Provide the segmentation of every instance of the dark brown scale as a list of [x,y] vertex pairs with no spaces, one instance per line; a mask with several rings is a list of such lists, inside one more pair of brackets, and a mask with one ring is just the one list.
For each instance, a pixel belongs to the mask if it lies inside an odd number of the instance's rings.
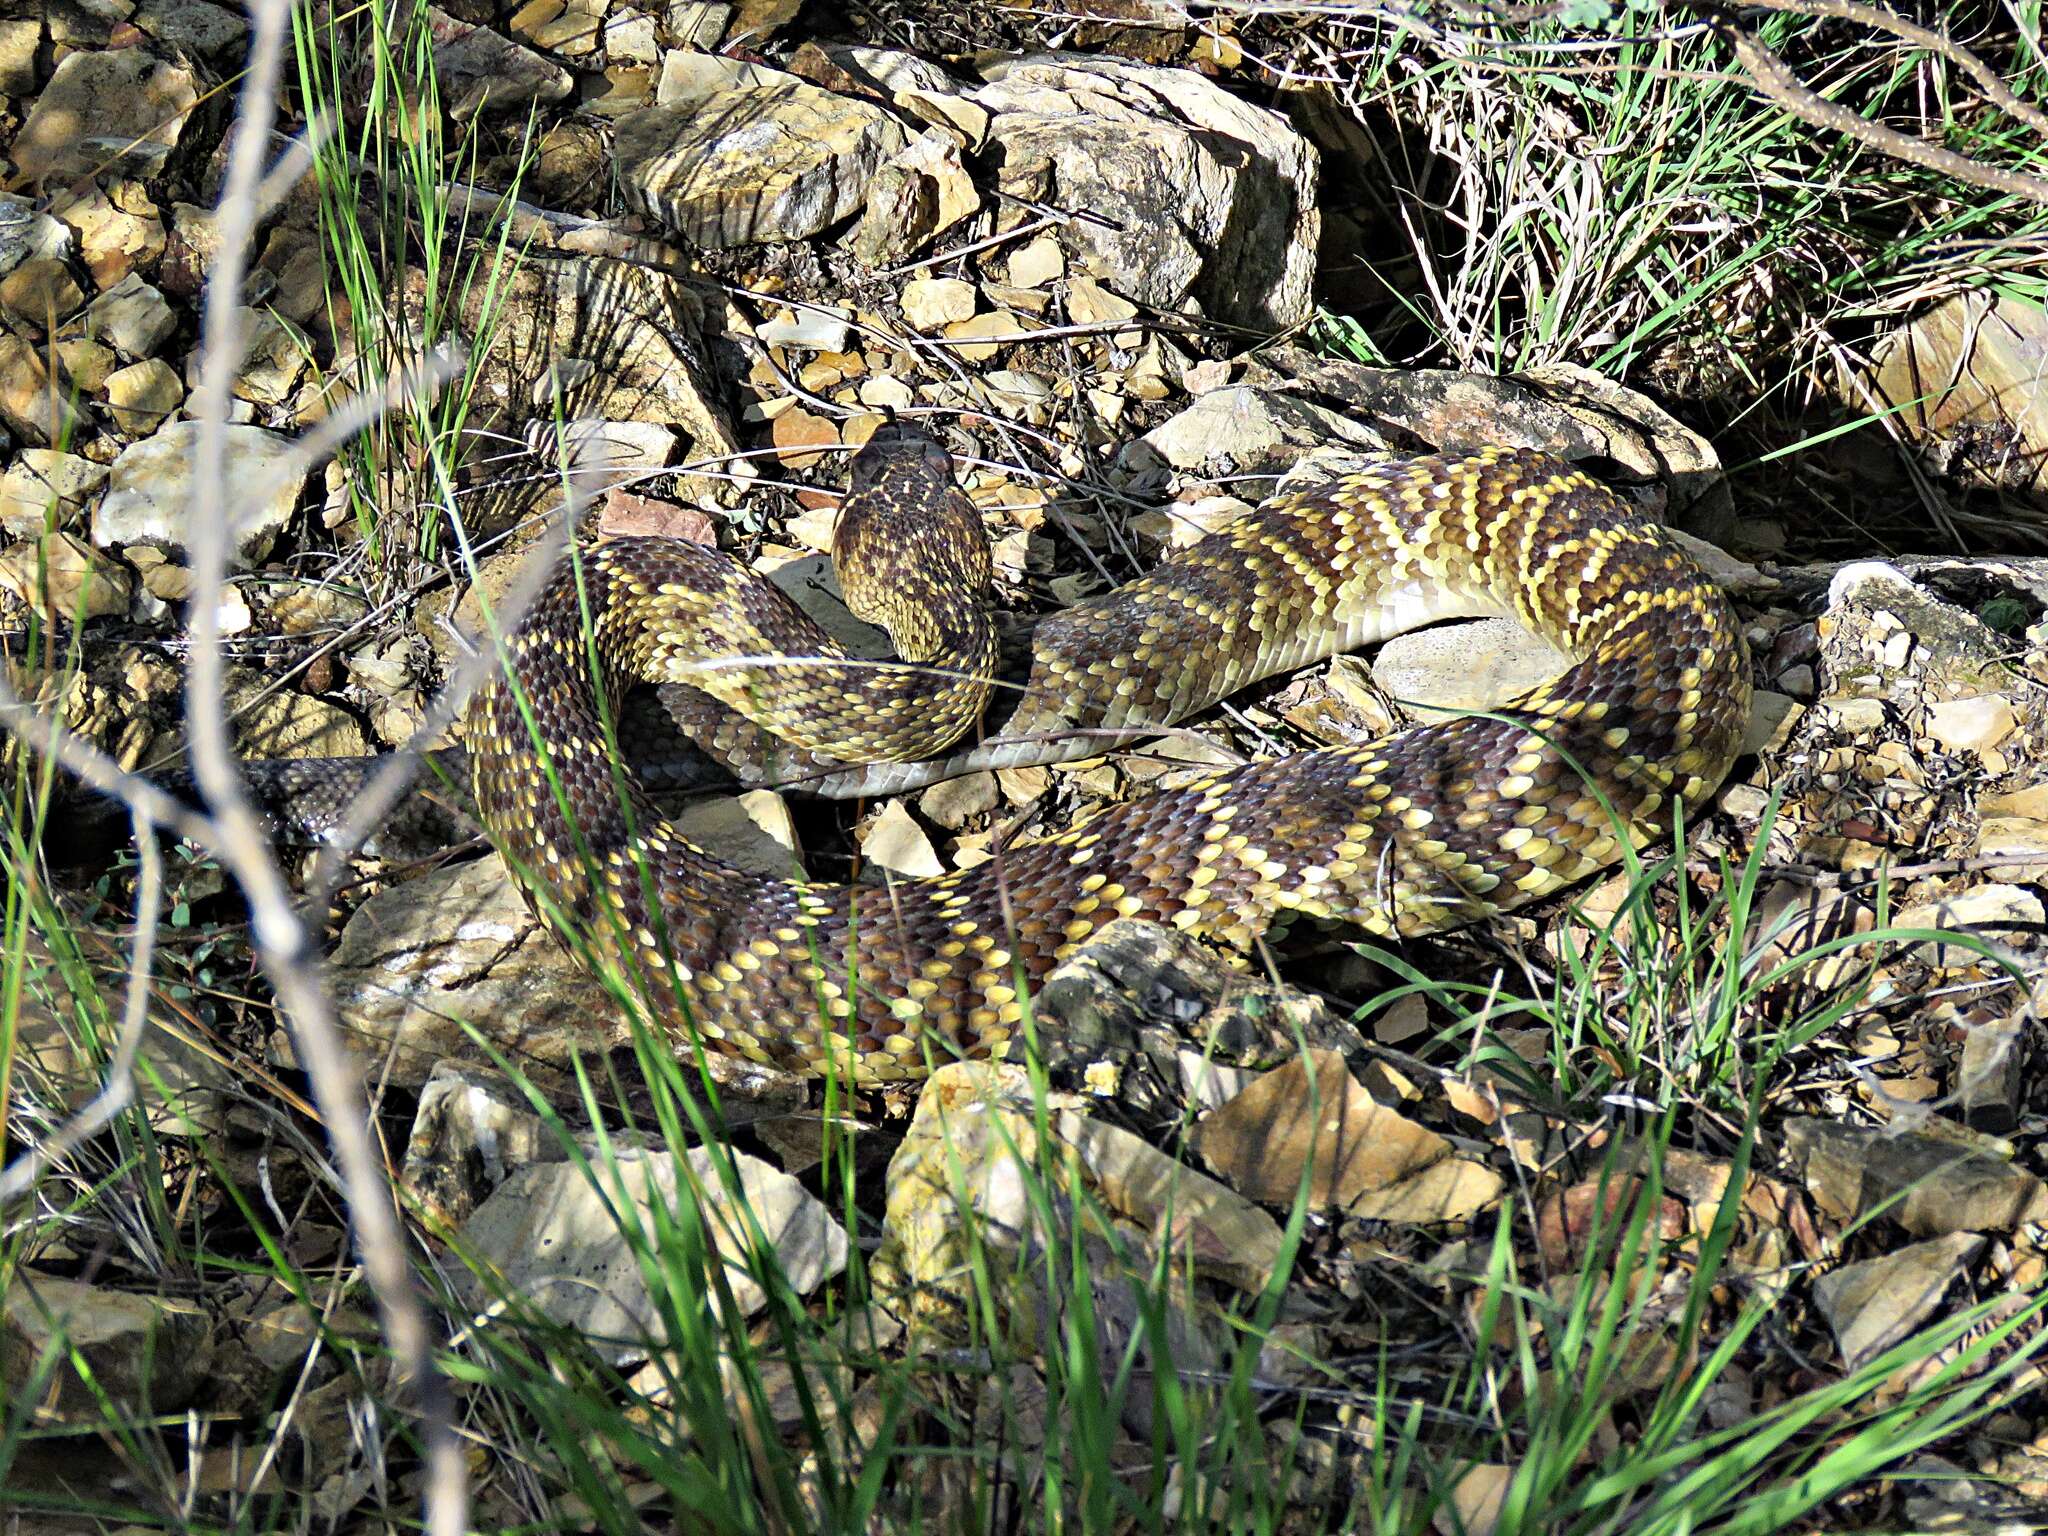
[[[576,829],[549,792],[511,687],[500,680],[473,704],[468,731],[479,811],[540,909],[554,908],[633,978],[654,1019],[720,1049],[816,1071],[828,1054],[866,1080],[913,1076],[952,1053],[993,1049],[1015,1031],[1025,988],[1116,915],[1155,917],[1243,946],[1295,911],[1399,934],[1433,931],[1514,907],[1589,873],[1657,832],[1674,793],[1696,800],[1718,782],[1734,755],[1749,695],[1737,632],[1724,600],[1649,521],[1566,466],[1533,454],[1487,453],[1467,460],[1405,460],[1271,506],[1132,586],[1041,626],[1027,705],[1010,722],[1161,724],[1274,670],[1439,613],[1514,612],[1584,659],[1493,717],[1436,720],[1372,743],[1263,762],[1104,812],[1076,831],[941,879],[848,888],[797,883],[736,871],[683,842],[634,784],[620,798],[598,723],[598,697],[638,680],[686,681],[703,638],[676,634],[702,606],[703,559],[656,541],[624,541],[587,553],[581,569],[607,673],[586,675],[574,571],[559,574],[513,640],[513,673],[535,710]],[[892,552],[909,545],[901,517],[933,503],[933,451],[901,438],[875,453]],[[1623,818],[1610,822],[1588,780]],[[767,703],[765,719],[803,706]],[[946,577],[972,585],[971,564]]]

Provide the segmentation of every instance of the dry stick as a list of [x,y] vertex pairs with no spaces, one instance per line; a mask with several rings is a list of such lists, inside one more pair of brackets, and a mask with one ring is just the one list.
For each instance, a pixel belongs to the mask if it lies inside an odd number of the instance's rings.
[[1995,69],[1974,52],[1950,39],[1946,34],[1915,23],[1887,9],[1853,0],[1744,0],[1755,8],[1817,18],[1841,19],[1889,33],[1919,47],[1938,54],[1966,73],[1995,105],[2043,135],[2048,137],[2048,114],[2014,93]]
[[222,855],[250,900],[252,943],[290,1024],[334,1150],[364,1266],[399,1375],[411,1378],[422,1422],[426,1465],[425,1524],[432,1536],[461,1536],[467,1525],[468,1489],[451,1394],[435,1363],[427,1315],[413,1284],[402,1226],[367,1128],[364,1099],[319,979],[319,959],[237,772],[227,738],[217,607],[225,582],[232,507],[225,471],[228,390],[241,356],[240,292],[254,225],[290,10],[288,0],[256,0],[250,7],[253,30],[218,221],[218,254],[207,286],[188,543],[194,580],[190,611],[192,644],[186,707],[195,777],[219,829]]
[[1788,65],[1732,21],[1717,19],[1714,29],[1726,40],[1757,91],[1798,119],[1856,140],[1884,154],[1988,190],[2048,206],[2048,179],[1983,163],[1870,120],[1824,98],[1800,81]]

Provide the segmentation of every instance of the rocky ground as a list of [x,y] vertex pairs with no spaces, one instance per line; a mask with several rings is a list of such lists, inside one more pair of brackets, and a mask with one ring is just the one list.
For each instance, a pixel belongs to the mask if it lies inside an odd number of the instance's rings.
[[[1773,1321],[1716,1364],[1702,1422],[1729,1430],[1866,1372],[1827,1430],[1911,1402],[1960,1350],[1886,1353],[1979,1301],[1969,1377],[1997,1378],[1998,1410],[1915,1452],[1857,1520],[2034,1518],[2048,1507],[2048,1439],[2031,1373],[2048,1212],[2035,1060],[2048,842],[2048,562],[2015,556],[1840,560],[1843,532],[1730,486],[1712,441],[1645,395],[1569,365],[1511,377],[1370,367],[1315,346],[1324,162],[1352,141],[1246,61],[1241,41],[1141,4],[1112,22],[886,16],[799,28],[794,4],[471,3],[426,13],[441,148],[427,204],[360,105],[371,66],[322,33],[343,148],[281,197],[259,229],[229,440],[235,573],[219,606],[239,749],[247,757],[345,756],[417,745],[431,696],[573,495],[597,533],[662,532],[734,549],[856,645],[880,639],[844,610],[825,560],[845,457],[891,412],[914,413],[954,447],[1012,609],[1040,613],[1120,582],[1270,493],[1384,452],[1523,444],[1594,464],[1687,534],[1744,613],[1759,693],[1748,753],[1667,870],[1617,876],[1524,917],[1379,957],[1332,937],[1247,976],[1162,929],[1122,922],[1045,987],[1050,1087],[1019,1064],[952,1066],[920,1090],[848,1104],[803,1083],[729,1072],[723,1100],[743,1189],[796,1297],[862,1347],[839,1416],[872,1446],[894,1362],[938,1360],[908,1416],[934,1444],[962,1402],[998,1413],[1013,1449],[991,1475],[1025,1501],[1045,1497],[1046,1393],[1073,1303],[1034,1266],[1049,1252],[1087,1252],[1106,1362],[1138,1335],[1155,1263],[1189,1278],[1171,1319],[1177,1373],[1227,1378],[1254,1313],[1268,1416],[1305,1429],[1271,1454],[1301,1529],[1349,1508],[1377,1473],[1357,1409],[1383,1383],[1420,1401],[1489,1347],[1480,1302],[1502,1210],[1530,1286],[1568,1282],[1638,1203],[1663,1243],[1587,1457],[1613,1454],[1758,1297]],[[69,1524],[109,1485],[151,1520],[188,1470],[212,1519],[289,1488],[337,1521],[406,1508],[417,1466],[362,1420],[364,1316],[293,1037],[269,1012],[220,871],[180,857],[142,1056],[152,1198],[205,1239],[178,1255],[89,1199],[109,1153],[60,1158],[8,1218],[4,1369],[19,1424],[58,1431],[19,1452],[0,1501]],[[199,0],[64,0],[0,27],[11,193],[0,197],[0,597],[11,686],[132,769],[178,759],[198,303],[211,263],[243,14]],[[630,1193],[601,1195],[571,1151],[595,1145],[575,1078],[609,1006],[534,924],[493,856],[468,850],[423,870],[365,857],[337,901],[329,981],[448,1315],[505,1309],[480,1270],[591,1342],[625,1411],[670,1403],[668,1314],[617,1214],[719,1179],[705,1150],[623,1138]],[[1487,707],[1556,664],[1509,625],[1433,631],[1257,689],[1193,731],[1064,767],[981,774],[883,804],[840,808],[766,790],[694,799],[684,828],[735,863],[838,879],[930,875],[1223,761],[1374,735],[1430,706]],[[133,861],[49,870],[15,839],[9,875],[40,890],[61,936],[14,930],[8,1150],[46,1145],[102,1081],[91,977],[120,974]],[[292,442],[451,341],[462,385],[311,465]],[[1438,1529],[1492,1529],[1527,1444],[1508,1433],[1439,1490]],[[166,1462],[62,1429],[142,1412],[196,1417],[151,1441]],[[1927,424],[1941,469],[1982,468],[1982,421],[1964,405]],[[989,1317],[965,1317],[961,1278],[983,1247],[1020,1266]],[[1151,1466],[1151,1341],[1132,1397],[1103,1431]],[[771,1387],[754,1426],[802,1462],[820,1428]],[[510,1525],[558,1502],[481,1471],[483,1518]],[[929,1511],[960,1490],[910,1465],[891,1486]],[[734,1282],[725,1325],[743,1332],[776,1288]],[[1049,1203],[1013,1174],[1020,1154],[1073,1180]],[[943,1365],[970,1335],[1001,1369],[952,1380]],[[226,1454],[290,1430],[289,1470]],[[463,239],[405,221],[421,205],[470,220]],[[1877,357],[1883,370],[1948,333],[1925,326]],[[1685,1312],[1711,1248],[1710,1322]],[[648,1090],[615,1081],[614,1132]],[[392,243],[345,241],[398,209]],[[731,1213],[710,1224],[714,1246],[745,1249]]]

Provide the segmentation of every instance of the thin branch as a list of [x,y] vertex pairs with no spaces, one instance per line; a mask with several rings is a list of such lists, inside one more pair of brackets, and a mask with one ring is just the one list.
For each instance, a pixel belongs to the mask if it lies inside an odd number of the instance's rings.
[[217,226],[219,251],[208,283],[202,329],[202,366],[194,414],[201,425],[194,460],[188,542],[194,581],[189,610],[192,641],[186,705],[194,775],[219,828],[222,857],[250,900],[252,944],[289,1022],[331,1140],[368,1280],[399,1372],[417,1393],[427,1466],[426,1527],[432,1536],[461,1536],[467,1525],[467,1479],[448,1386],[437,1369],[427,1315],[414,1286],[396,1207],[368,1131],[365,1099],[320,980],[319,956],[271,853],[262,823],[248,800],[229,746],[217,606],[225,584],[234,506],[225,472],[228,391],[241,360],[242,337],[238,301],[255,224],[290,12],[289,0],[253,0],[250,50]]
[[1798,119],[1855,140],[1886,155],[1993,192],[2048,206],[2048,179],[1983,163],[1861,116],[1838,103],[1827,100],[1802,82],[1787,64],[1731,20],[1720,19],[1715,29],[1727,42],[1758,92]]
[[1755,8],[1817,18],[1832,18],[1845,20],[1890,34],[1944,58],[1968,75],[1991,102],[2048,138],[2048,114],[2014,93],[1995,69],[1973,51],[1951,40],[1943,33],[1922,26],[1886,8],[1851,0],[1744,0]]

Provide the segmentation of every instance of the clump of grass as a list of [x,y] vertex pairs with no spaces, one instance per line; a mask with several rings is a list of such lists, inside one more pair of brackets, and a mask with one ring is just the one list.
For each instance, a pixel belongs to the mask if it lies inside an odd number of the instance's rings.
[[[1945,293],[1978,286],[2038,302],[2048,284],[2048,210],[1966,185],[1796,120],[1758,94],[1706,20],[1666,8],[1596,3],[1550,8],[1518,21],[1492,21],[1427,7],[1419,14],[1360,7],[1313,29],[1318,61],[1378,150],[1380,174],[1360,179],[1382,237],[1385,309],[1360,317],[1396,358],[1509,373],[1567,361],[1688,398],[1748,400],[1792,381],[1816,381],[1838,346]],[[1976,100],[1947,59],[1856,26],[1781,13],[1757,21],[1756,36],[1826,99],[1987,164],[2041,173],[2048,151],[2030,129]],[[1983,48],[2010,47],[2018,91],[2039,77],[2038,18],[2030,5],[1987,41],[1977,14],[1952,5],[1932,23]]]
[[355,525],[374,559],[382,560],[395,536],[403,553],[434,560],[446,530],[430,509],[449,506],[476,449],[471,425],[480,370],[493,345],[510,281],[522,253],[514,241],[510,213],[519,175],[488,213],[475,217],[456,184],[470,182],[484,153],[476,118],[451,137],[434,66],[430,8],[423,0],[332,11],[293,8],[298,88],[305,117],[332,129],[317,143],[314,171],[330,288],[328,318],[340,351],[336,388],[381,397],[431,355],[448,349],[468,359],[464,373],[442,390],[404,393],[402,409],[380,416],[350,444],[347,490]]

